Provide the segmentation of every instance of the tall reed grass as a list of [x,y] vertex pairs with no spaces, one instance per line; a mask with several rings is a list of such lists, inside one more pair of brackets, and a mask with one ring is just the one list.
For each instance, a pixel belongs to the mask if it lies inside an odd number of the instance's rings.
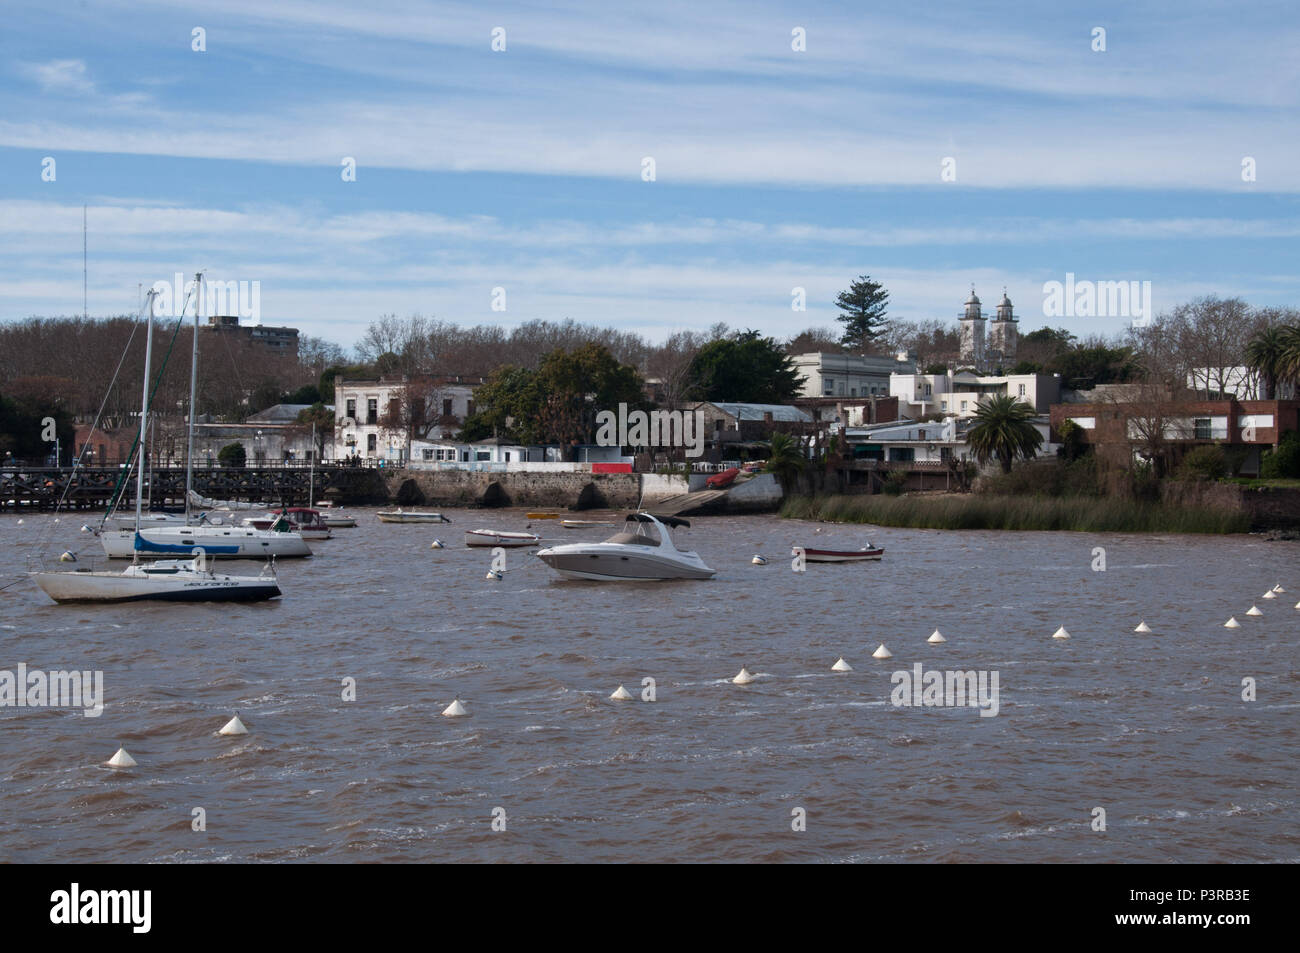
[[1247,514],[1223,508],[1179,506],[1148,502],[1103,498],[1013,497],[981,494],[933,496],[843,495],[787,498],[779,514],[783,517],[913,528],[971,530],[986,529],[1097,532],[1129,532],[1226,534],[1248,532],[1250,521]]

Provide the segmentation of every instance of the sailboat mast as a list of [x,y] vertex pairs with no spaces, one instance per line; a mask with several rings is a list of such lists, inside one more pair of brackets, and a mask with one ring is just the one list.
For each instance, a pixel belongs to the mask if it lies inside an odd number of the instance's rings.
[[135,529],[139,534],[142,512],[142,504],[144,492],[144,471],[146,456],[146,446],[149,394],[151,366],[153,319],[153,310],[156,292],[151,289],[148,300],[146,346],[139,441],[139,451],[137,455],[137,485]]
[[186,462],[185,525],[190,525],[191,507],[190,499],[193,486],[193,471],[195,404],[197,384],[197,372],[199,317],[202,300],[202,272],[195,274],[195,293],[196,297],[192,352],[191,382],[189,403],[188,442]]
[[313,420],[310,455],[309,490],[308,507],[314,507],[314,466],[317,446],[316,437],[316,424]]

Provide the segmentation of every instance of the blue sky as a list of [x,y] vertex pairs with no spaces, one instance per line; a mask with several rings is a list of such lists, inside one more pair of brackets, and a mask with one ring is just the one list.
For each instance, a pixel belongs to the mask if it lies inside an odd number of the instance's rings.
[[[570,318],[662,336],[723,321],[781,336],[834,321],[833,297],[863,272],[885,282],[897,318],[954,320],[972,282],[989,306],[1005,284],[1027,329],[1059,323],[1082,335],[1121,331],[1125,318],[1044,319],[1042,284],[1065,278],[1151,281],[1157,310],[1202,294],[1239,295],[1256,304],[1300,305],[1300,56],[1300,16],[1290,4],[1109,3],[868,5],[803,3],[507,4],[233,0],[208,3],[7,3],[0,43],[0,320],[82,310],[81,205],[90,206],[89,311],[94,315],[132,311],[139,285],[202,269],[217,280],[260,280],[262,319],[350,345],[380,313],[421,314],[468,324]],[[806,288],[807,312],[791,311],[792,288]],[[357,159],[356,182],[341,180],[342,157]],[[956,159],[956,182],[940,181],[943,158]],[[43,157],[55,157],[56,181],[41,181]],[[506,288],[506,312],[491,310],[493,288]],[[1241,161],[1255,159],[1257,181],[1242,182]],[[206,30],[206,52],[191,50],[193,28]],[[644,156],[655,158],[656,181],[641,180]],[[1106,52],[1092,50],[1094,27],[1106,29]],[[790,48],[794,28],[806,30],[806,51]],[[491,50],[493,28],[505,29],[506,50]]]

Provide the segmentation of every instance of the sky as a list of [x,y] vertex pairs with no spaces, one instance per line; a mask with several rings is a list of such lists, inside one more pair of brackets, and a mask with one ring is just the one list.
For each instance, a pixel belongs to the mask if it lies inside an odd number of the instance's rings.
[[87,305],[92,317],[136,311],[141,286],[202,270],[211,280],[259,282],[261,320],[350,346],[380,314],[422,315],[469,325],[574,319],[661,338],[721,322],[782,337],[835,322],[834,297],[864,273],[886,285],[895,319],[954,321],[973,284],[989,311],[1006,287],[1025,331],[1050,323],[1083,335],[1121,333],[1134,315],[1044,315],[1048,281],[1149,281],[1156,312],[1200,295],[1241,296],[1254,305],[1300,305],[1300,9],[1290,3],[676,3],[441,3],[299,0],[10,2],[0,34],[0,321],[83,312],[82,206],[88,226]]

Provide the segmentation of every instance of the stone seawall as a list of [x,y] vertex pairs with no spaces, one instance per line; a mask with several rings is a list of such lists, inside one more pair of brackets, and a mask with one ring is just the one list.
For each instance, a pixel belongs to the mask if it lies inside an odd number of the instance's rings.
[[476,472],[457,470],[395,470],[383,475],[391,501],[404,506],[432,505],[455,506],[503,506],[584,509],[635,508],[641,502],[641,479],[639,474],[615,474],[523,472]]

